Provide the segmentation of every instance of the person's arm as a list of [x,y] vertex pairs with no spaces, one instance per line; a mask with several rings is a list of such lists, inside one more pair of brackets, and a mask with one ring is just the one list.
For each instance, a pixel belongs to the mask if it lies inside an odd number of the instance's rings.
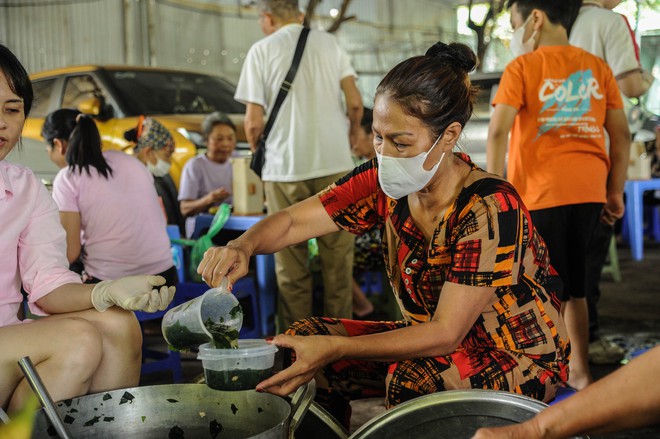
[[256,149],[257,143],[263,132],[265,127],[264,116],[265,112],[263,106],[249,102],[246,105],[246,113],[244,121],[244,125],[247,141],[253,151]]
[[347,76],[341,80],[340,85],[345,98],[347,114],[350,124],[349,136],[351,145],[355,144],[357,139],[359,129],[361,129],[360,123],[363,115],[363,109],[362,98],[356,84],[354,76]]
[[81,220],[79,212],[60,212],[60,220],[62,225],[66,232],[67,258],[70,264],[77,260],[81,253],[81,242],[80,238],[81,230]]
[[125,277],[115,280],[106,280],[96,284],[86,284],[70,283],[62,284],[38,299],[36,303],[41,309],[50,314],[58,314],[79,311],[94,308],[102,312],[115,305],[127,310],[152,312],[165,310],[173,298],[175,291],[175,286],[167,286],[165,278],[161,276],[138,275]]
[[318,196],[313,196],[303,201],[265,218],[251,227],[237,239],[229,242],[226,247],[216,247],[208,249],[199,265],[197,271],[208,284],[213,287],[218,287],[224,278],[229,276],[231,284],[248,273],[249,258],[253,255],[274,253],[290,245],[339,230],[338,226],[332,220],[323,206]]
[[184,217],[196,215],[200,213],[208,211],[210,207],[220,203],[230,195],[227,189],[221,187],[196,200],[180,200],[180,209]]
[[656,347],[609,375],[599,380],[573,395],[547,408],[530,420],[523,423],[504,427],[479,429],[472,439],[557,439],[570,437],[581,434],[600,434],[639,427],[655,423],[660,417],[660,382],[655,371],[660,361],[660,347]]
[[516,108],[505,104],[496,104],[489,124],[487,142],[487,171],[491,173],[503,176],[505,171],[505,160],[508,147],[508,137],[518,111]]
[[27,196],[34,197],[29,223],[22,230],[17,250],[21,284],[27,293],[30,304],[35,304],[39,309],[32,309],[37,315],[56,314],[83,310],[93,308],[102,311],[115,304],[125,309],[153,312],[159,309],[163,311],[173,298],[175,287],[165,286],[165,278],[158,276],[131,276],[113,281],[107,280],[94,285],[82,285],[79,275],[70,271],[65,260],[66,252],[65,243],[67,234],[61,224],[60,213],[56,204],[43,185],[33,184],[33,195],[28,192]]
[[271,342],[276,345],[293,349],[296,353],[297,360],[293,365],[257,385],[257,391],[265,391],[283,396],[288,394],[312,378],[318,370],[327,364],[343,359],[364,359],[388,362],[393,362],[412,358],[429,357],[448,355],[455,351],[470,330],[485,307],[494,300],[495,287],[475,287],[446,282],[443,287],[436,311],[431,321],[391,331],[355,337],[331,336],[316,336],[298,337],[287,335],[278,335]]
[[74,284],[70,283],[59,286],[36,302],[43,310],[50,314],[55,314],[85,310],[93,308],[91,300],[91,294],[95,284]]
[[624,211],[623,193],[625,184],[630,152],[630,133],[625,115],[622,109],[608,109],[606,115],[605,124],[605,128],[610,138],[610,169],[607,184],[607,201],[603,211],[602,220],[608,224],[613,225],[616,220],[622,218]]
[[648,72],[639,69],[621,74],[616,77],[617,83],[618,86],[625,96],[629,98],[636,98],[641,96],[648,91],[653,81],[653,76]]

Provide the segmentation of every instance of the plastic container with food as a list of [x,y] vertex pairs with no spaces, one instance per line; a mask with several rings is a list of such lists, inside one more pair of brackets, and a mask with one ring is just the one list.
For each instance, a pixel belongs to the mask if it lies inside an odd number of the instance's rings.
[[238,349],[216,349],[210,342],[200,346],[197,358],[201,360],[204,370],[206,385],[213,389],[227,391],[234,391],[255,389],[258,383],[268,378],[272,375],[277,347],[268,343],[264,340],[258,339],[240,339],[238,343]]
[[162,332],[171,349],[184,351],[196,348],[201,344],[210,342],[217,348],[236,348],[243,319],[243,312],[239,302],[227,288],[225,281],[220,288],[211,288],[204,294],[169,310],[162,319]]

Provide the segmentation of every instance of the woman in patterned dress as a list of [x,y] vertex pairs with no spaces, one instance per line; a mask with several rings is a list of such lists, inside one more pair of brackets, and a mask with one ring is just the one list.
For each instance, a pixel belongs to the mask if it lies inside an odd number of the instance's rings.
[[208,251],[198,270],[211,285],[218,285],[225,276],[234,281],[247,273],[250,255],[275,252],[283,247],[343,228],[359,235],[377,227],[381,232],[385,266],[404,319],[396,322],[371,322],[316,317],[296,323],[270,342],[292,350],[293,364],[258,385],[257,390],[285,396],[314,377],[318,383],[317,400],[347,426],[350,415],[349,399],[384,394],[388,408],[418,396],[444,390],[473,388],[505,390],[547,401],[553,400],[557,386],[567,379],[569,346],[556,294],[562,283],[549,262],[545,244],[534,228],[528,212],[514,188],[503,179],[477,168],[464,153],[451,153],[471,114],[475,92],[467,75],[476,65],[476,56],[466,45],[437,43],[424,55],[405,60],[388,73],[376,90],[373,127],[377,158],[362,165],[318,195],[269,217],[226,246]]

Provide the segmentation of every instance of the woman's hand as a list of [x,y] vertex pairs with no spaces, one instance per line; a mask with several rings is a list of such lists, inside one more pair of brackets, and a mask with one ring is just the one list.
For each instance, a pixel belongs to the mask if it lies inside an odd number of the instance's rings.
[[230,194],[228,190],[223,187],[220,187],[208,193],[205,197],[206,203],[210,206],[212,206],[220,203],[224,200],[229,197]]
[[212,247],[206,251],[202,260],[198,266],[197,272],[208,285],[212,287],[218,287],[226,276],[231,286],[238,279],[246,275],[249,270],[249,262],[252,252],[244,245],[236,241],[230,241],[227,246],[221,247]]
[[139,275],[125,277],[115,280],[107,280],[97,283],[91,291],[91,301],[94,307],[101,312],[112,306],[116,305],[126,310],[152,312],[165,310],[173,298],[176,290],[175,286],[167,286],[165,278],[161,276]]
[[296,361],[289,367],[276,374],[270,378],[259,383],[255,389],[259,392],[266,392],[282,396],[288,395],[311,380],[322,367],[341,358],[336,345],[337,339],[345,337],[325,336],[300,336],[278,335],[269,343],[292,349],[296,352]]

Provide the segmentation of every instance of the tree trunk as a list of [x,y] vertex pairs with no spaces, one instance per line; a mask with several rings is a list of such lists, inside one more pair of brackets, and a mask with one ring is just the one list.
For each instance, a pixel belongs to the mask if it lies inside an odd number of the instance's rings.
[[[338,15],[334,19],[330,26],[325,30],[329,33],[335,33],[345,21],[349,21],[358,18],[354,15],[346,16],[347,10],[352,0],[342,0]],[[307,7],[303,24],[306,27],[310,27],[310,24],[314,17],[316,7],[317,7],[321,0],[310,0]]]
[[495,23],[495,19],[501,12],[504,6],[504,0],[490,0],[489,9],[482,24],[475,23],[472,19],[472,12],[473,0],[469,0],[468,5],[469,13],[467,26],[476,33],[477,41],[477,53],[478,60],[477,71],[483,71],[484,66],[483,62],[487,50],[491,40],[490,37]]

